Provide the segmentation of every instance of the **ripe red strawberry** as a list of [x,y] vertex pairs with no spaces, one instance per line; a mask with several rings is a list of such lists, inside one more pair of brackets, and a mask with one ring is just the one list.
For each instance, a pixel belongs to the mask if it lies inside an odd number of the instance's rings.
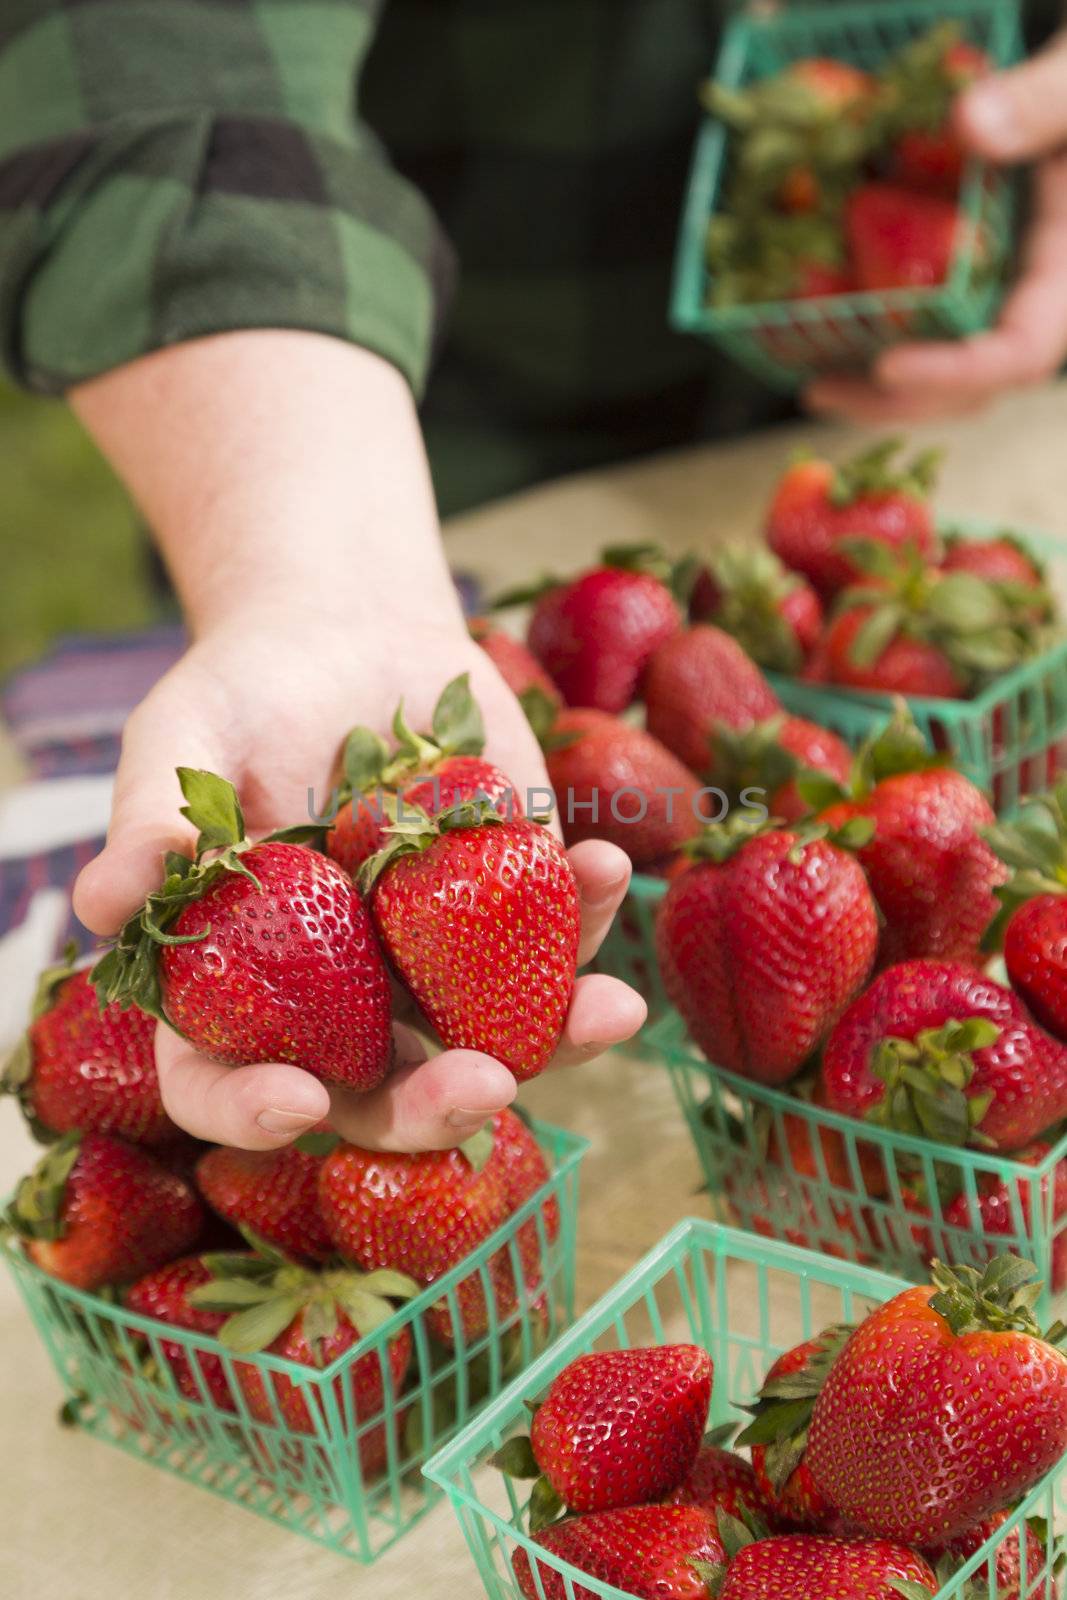
[[[325,1080],[362,1092],[378,1085],[391,1062],[391,1003],[388,976],[365,910],[349,878],[340,867],[305,846],[276,839],[251,846],[245,838],[243,816],[232,786],[211,774],[180,767],[179,778],[188,803],[182,812],[199,830],[195,858],[168,853],[164,883],[126,925],[92,975],[102,1002],[137,1005],[170,1023],[208,1057],[228,1063],[290,1062]],[[222,852],[205,861],[207,851]]]
[[797,60],[786,69],[782,76],[790,83],[801,86],[817,101],[820,108],[829,111],[858,108],[874,91],[874,81],[870,75],[850,63],[831,57],[811,57]]
[[[506,1108],[495,1116],[492,1123],[493,1146],[489,1164],[501,1183],[508,1215],[515,1212],[550,1182],[550,1173],[547,1161],[533,1133],[523,1119]],[[539,1215],[546,1246],[551,1246],[559,1236],[560,1214],[558,1199],[551,1194],[533,1217],[519,1228],[516,1242],[523,1274],[528,1288],[535,1289],[543,1282],[546,1268],[538,1225]]]
[[780,711],[779,700],[759,669],[732,638],[720,629],[703,623],[678,634],[657,651],[649,664],[645,685],[647,730],[693,772],[700,772],[707,766],[710,739],[718,724],[741,730]]
[[719,1593],[719,1600],[815,1600],[899,1600],[898,1582],[909,1582],[917,1590],[937,1594],[940,1584],[926,1561],[904,1545],[880,1540],[852,1540],[799,1534],[772,1538],[745,1545],[730,1562]]
[[4,1064],[0,1080],[0,1091],[17,1094],[30,1129],[45,1139],[77,1129],[113,1134],[138,1144],[160,1146],[176,1139],[179,1131],[163,1109],[154,1060],[155,1020],[137,1009],[108,1005],[102,1012],[86,970],[73,971],[69,957],[41,975],[28,1030]]
[[943,570],[951,572],[967,572],[994,584],[1020,585],[1035,590],[1043,589],[1045,581],[1045,572],[1035,557],[1014,534],[1005,533],[989,539],[979,539],[951,536],[946,539],[944,555],[941,564]]
[[[961,215],[954,199],[879,182],[870,182],[855,190],[846,204],[845,225],[849,248],[860,289],[876,291],[898,288],[930,288],[943,284],[948,276],[961,234]],[[979,260],[989,252],[982,235],[975,248]]]
[[531,690],[537,690],[552,704],[557,707],[562,703],[557,688],[540,663],[524,643],[491,623],[487,618],[474,618],[469,621],[468,626],[471,636],[491,660],[507,685],[520,700]]
[[[691,1563],[717,1565],[724,1560],[724,1547],[709,1513],[695,1506],[634,1506],[565,1521],[536,1533],[534,1543],[547,1553],[639,1600],[707,1600],[707,1582]],[[559,1570],[538,1559],[533,1561],[522,1547],[515,1551],[512,1562],[516,1581],[525,1600],[597,1600],[591,1591],[576,1583],[572,1592]]]
[[885,969],[846,1011],[826,1042],[820,1073],[829,1109],[960,1146],[975,1139],[1004,1152],[1019,1149],[1067,1114],[1067,1048],[1037,1027],[1016,995],[970,966],[948,962],[910,961]]
[[668,1496],[668,1503],[699,1506],[714,1516],[719,1509],[736,1518],[755,1517],[761,1522],[770,1524],[774,1521],[775,1509],[760,1483],[751,1464],[739,1455],[712,1443],[704,1443],[701,1448],[692,1469],[681,1485]]
[[690,597],[690,617],[693,622],[708,621],[728,632],[757,664],[764,669],[791,672],[798,670],[817,642],[823,627],[822,605],[814,589],[802,577],[786,568],[771,551],[759,546],[738,546],[723,548],[695,582]]
[[803,718],[779,714],[738,733],[723,726],[713,733],[709,763],[703,772],[709,781],[742,805],[758,797],[773,817],[789,823],[810,815],[812,809],[797,787],[801,774],[819,773],[840,785],[847,781],[852,769],[852,751],[837,734]]
[[[1025,1178],[1015,1179],[1019,1213],[1014,1207],[1009,1185],[1001,1178],[987,1172],[978,1176],[975,1216],[967,1193],[960,1193],[943,1208],[945,1225],[983,1233],[994,1239],[1019,1232],[1019,1219],[1029,1236],[1032,1220],[1031,1181]],[[1049,1285],[1054,1293],[1067,1287],[1067,1228],[1062,1227],[1053,1237]],[[1067,1213],[1067,1161],[1061,1161],[1054,1166],[1052,1177],[1051,1222],[1053,1228]],[[1044,1161],[1051,1152],[1051,1145],[1038,1141],[1026,1149],[1012,1154],[1012,1162],[1034,1167]],[[1041,1181],[1041,1213],[1045,1216],[1049,1203],[1049,1179],[1046,1175]],[[991,1244],[990,1257],[996,1252]]]
[[738,1225],[766,1238],[779,1239],[797,1247],[838,1259],[866,1260],[856,1221],[848,1207],[829,1202],[804,1189],[784,1168],[774,1167],[753,1169],[749,1163],[739,1163],[730,1167],[724,1175],[723,1190],[738,1218]]
[[[931,754],[920,730],[906,714],[898,714],[884,733],[865,750],[851,775],[845,797],[819,811],[819,820],[836,830],[858,816],[874,822],[874,836],[856,851],[884,920],[879,953],[882,965],[923,957],[984,964],[980,949],[983,935],[997,908],[994,890],[1008,874],[982,835],[996,820],[987,798],[968,778],[941,763],[943,758]],[[808,799],[833,793],[833,785],[807,782],[802,786]]]
[[666,991],[711,1062],[760,1082],[776,1084],[791,1078],[832,1027],[870,970],[878,938],[876,913],[862,869],[852,857],[822,836],[805,841],[796,831],[758,831],[739,814],[726,824],[709,828],[697,845],[708,857],[673,882],[661,906],[656,929],[657,952]]
[[870,689],[880,693],[956,699],[966,696],[966,684],[941,649],[930,642],[899,631],[876,649],[872,641],[879,613],[875,607],[858,607],[844,612],[831,622],[825,637],[825,659],[828,681],[852,689]]
[[[681,626],[678,606],[668,586],[650,573],[606,565],[585,573],[567,583],[552,586],[536,601],[526,638],[530,649],[550,675],[568,705],[592,707],[615,714],[623,710],[636,698],[648,662],[654,650]],[[501,603],[518,597],[504,596]]]
[[505,773],[482,756],[486,736],[480,710],[470,690],[468,673],[447,683],[434,709],[431,734],[417,734],[408,726],[401,702],[393,719],[394,751],[371,728],[355,727],[346,739],[342,760],[344,779],[337,796],[338,811],[325,839],[326,852],[353,877],[365,861],[382,848],[399,794],[406,809],[418,808],[433,817],[458,802],[484,797],[498,803],[502,816],[523,815],[522,801]]
[[1032,1266],[1009,1256],[996,1259],[980,1276],[974,1269],[934,1268],[934,1287],[911,1288],[875,1310],[853,1333],[827,1374],[812,1415],[805,1458],[817,1484],[839,1513],[874,1535],[925,1547],[944,1545],[984,1518],[1021,1498],[1067,1451],[1067,1356],[1043,1339],[1030,1309]]
[[958,25],[949,22],[928,31],[899,54],[883,77],[880,92],[880,116],[891,147],[890,172],[895,181],[910,188],[931,189],[954,197],[958,190],[967,154],[954,125],[954,100],[971,83],[992,69],[988,54],[960,36]]
[[291,1257],[316,1262],[326,1261],[335,1251],[325,1226],[318,1200],[318,1179],[323,1157],[294,1145],[271,1151],[250,1151],[221,1147],[207,1151],[196,1164],[196,1181],[200,1192],[215,1212],[236,1227],[245,1228]]
[[[855,1191],[855,1180],[844,1137],[832,1128],[818,1125],[797,1114],[786,1113],[781,1116],[783,1139],[779,1140],[776,1122],[771,1125],[767,1154],[768,1161],[785,1166],[794,1175],[823,1183],[828,1182],[838,1190]],[[874,1197],[884,1194],[888,1187],[883,1158],[878,1146],[865,1142],[857,1142],[856,1155],[861,1186],[858,1194]],[[821,1081],[816,1081],[811,1097],[813,1105],[825,1107],[825,1088]]]
[[[212,1274],[201,1256],[184,1256],[149,1273],[130,1286],[123,1297],[128,1310],[181,1329],[215,1339],[226,1320],[226,1312],[199,1309],[190,1303],[189,1296],[192,1291],[212,1282]],[[190,1349],[189,1345],[162,1338],[160,1347],[180,1393],[188,1399],[212,1404],[222,1410],[231,1411],[237,1407],[222,1358],[211,1351]]]
[[[310,1368],[323,1369],[394,1316],[395,1301],[412,1297],[418,1287],[400,1273],[383,1271],[362,1275],[343,1268],[320,1272],[300,1267],[268,1252],[251,1259],[245,1255],[209,1257],[212,1280],[188,1293],[193,1308],[227,1313],[218,1333],[219,1340],[238,1356],[261,1351]],[[354,1432],[364,1481],[384,1471],[399,1421],[384,1422],[386,1397],[400,1393],[410,1364],[413,1342],[410,1328],[405,1326],[381,1348],[372,1348],[338,1373],[329,1387],[343,1426]],[[260,1365],[239,1360],[233,1369],[245,1403],[253,1421],[304,1435],[334,1429],[323,1390]]]
[[533,1415],[530,1438],[513,1438],[495,1458],[495,1464],[510,1477],[541,1477],[533,1494],[538,1524],[564,1507],[579,1514],[602,1512],[664,1499],[690,1476],[699,1452],[711,1398],[712,1362],[704,1350],[690,1344],[598,1352],[576,1358],[556,1377]]
[[573,709],[561,711],[546,739],[546,763],[567,845],[591,838],[606,839],[623,849],[639,868],[670,855],[700,831],[704,801],[698,779],[650,733],[603,712],[590,709]]
[[997,894],[1003,905],[986,938],[990,947],[1002,946],[1009,979],[1039,1021],[1060,1039],[1067,1039],[1067,797],[1067,782],[1062,782],[1028,805],[1017,824],[1000,823],[986,831],[988,841],[1013,874]]
[[132,1280],[194,1247],[203,1226],[205,1215],[191,1187],[144,1151],[104,1133],[67,1133],[42,1156],[35,1170],[20,1181],[6,1217],[23,1240],[26,1253],[42,1270],[77,1288],[88,1290]]
[[913,545],[925,558],[932,556],[937,542],[929,497],[935,483],[940,452],[924,452],[902,469],[891,466],[901,441],[892,439],[883,441],[839,467],[818,458],[795,459],[780,480],[768,513],[766,532],[770,547],[787,566],[806,577],[820,594],[829,598],[860,574],[844,545],[858,539],[879,541],[894,550]]
[[506,1065],[520,1082],[536,1075],[551,1059],[562,1032],[574,984],[580,927],[580,903],[575,877],[562,847],[545,827],[527,820],[502,821],[488,804],[471,804],[444,813],[434,822],[397,824],[385,849],[364,868],[374,925],[391,964],[446,1047],[485,1051]]
[[[1022,1564],[1022,1547],[1025,1546],[1027,1600],[1056,1600],[1059,1590],[1054,1582],[1047,1589],[1045,1580],[1046,1558],[1044,1542],[1028,1522],[998,1543],[994,1563],[995,1600],[1020,1600]],[[988,1517],[954,1540],[945,1548],[932,1554],[931,1559],[938,1563],[948,1557],[949,1562],[958,1566],[977,1553],[988,1540],[995,1536],[1011,1515],[1010,1511],[1001,1511]],[[975,1575],[975,1584],[979,1589],[986,1584],[987,1570],[983,1565]]]
[[[337,1249],[346,1260],[367,1271],[385,1268],[400,1270],[424,1286],[431,1285],[459,1264],[506,1221],[510,1208],[503,1181],[509,1164],[503,1156],[494,1159],[481,1140],[462,1149],[410,1155],[371,1152],[343,1143],[325,1158],[320,1172],[320,1202],[326,1227]],[[468,1341],[485,1333],[490,1315],[481,1274],[475,1273],[463,1280],[455,1296],[464,1333]],[[496,1257],[490,1270],[490,1287],[499,1308],[506,1316],[514,1286],[506,1277],[506,1259]],[[454,1341],[451,1307],[443,1301],[430,1318],[434,1333],[447,1345]]]
[[851,1331],[847,1326],[830,1328],[783,1353],[770,1367],[757,1399],[756,1418],[739,1438],[738,1444],[750,1444],[754,1476],[771,1510],[771,1523],[776,1526],[811,1531],[825,1530],[833,1515],[833,1508],[821,1492],[803,1458],[813,1405],[829,1370]]

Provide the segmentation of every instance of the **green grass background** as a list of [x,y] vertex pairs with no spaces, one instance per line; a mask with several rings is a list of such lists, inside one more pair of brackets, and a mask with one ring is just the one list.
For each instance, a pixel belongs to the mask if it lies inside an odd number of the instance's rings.
[[159,615],[161,608],[150,578],[147,540],[126,495],[63,403],[32,398],[0,385],[0,676],[41,654],[58,635],[87,631],[116,631],[143,625]]

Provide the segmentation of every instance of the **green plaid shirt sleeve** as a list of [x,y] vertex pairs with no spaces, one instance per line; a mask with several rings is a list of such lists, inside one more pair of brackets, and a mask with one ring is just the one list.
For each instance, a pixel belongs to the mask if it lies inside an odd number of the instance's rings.
[[337,335],[377,351],[402,370],[417,393],[422,388],[452,276],[452,252],[428,203],[391,165],[380,144],[355,115],[355,86],[375,29],[379,0],[0,0],[0,353],[9,375],[26,386],[51,394],[152,349],[231,328],[291,327]]

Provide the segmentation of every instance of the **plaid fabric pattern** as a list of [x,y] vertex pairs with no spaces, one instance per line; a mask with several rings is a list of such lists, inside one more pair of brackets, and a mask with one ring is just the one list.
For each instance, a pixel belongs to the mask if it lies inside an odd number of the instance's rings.
[[[712,62],[718,29],[733,0],[0,0],[0,357],[18,381],[50,393],[157,346],[232,327],[281,326],[319,330],[367,345],[398,365],[421,395],[438,345],[457,255],[462,267],[447,342],[424,395],[423,418],[442,510],[448,512],[538,478],[709,435],[722,436],[780,416],[788,406],[700,343],[672,332],[665,324],[672,251],[697,116],[696,85]],[[1034,23],[1054,17],[1060,0],[1032,0]]]

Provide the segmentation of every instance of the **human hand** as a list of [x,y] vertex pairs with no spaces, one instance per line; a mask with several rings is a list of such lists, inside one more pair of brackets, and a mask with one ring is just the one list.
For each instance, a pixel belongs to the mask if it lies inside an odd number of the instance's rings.
[[[112,933],[159,879],[162,849],[191,850],[192,834],[179,815],[178,763],[230,776],[240,793],[250,832],[262,832],[307,818],[309,788],[320,810],[329,791],[331,762],[349,725],[360,721],[385,732],[400,685],[412,726],[426,727],[443,682],[468,671],[488,729],[487,756],[510,775],[519,793],[549,786],[541,755],[520,708],[486,656],[468,638],[461,624],[398,630],[390,620],[379,636],[354,638],[350,629],[330,619],[298,617],[287,611],[245,610],[201,637],[133,713],[126,727],[107,847],[81,874],[74,899],[79,917],[98,933]],[[292,1065],[267,1064],[233,1068],[209,1061],[168,1027],[157,1033],[157,1061],[164,1104],[174,1120],[199,1138],[262,1150],[287,1143],[326,1118],[343,1137],[367,1147],[410,1150],[446,1147],[460,1142],[516,1096],[516,1081],[503,1065],[475,1051],[448,1051],[430,1057],[410,1028],[397,1026],[397,1069],[379,1089],[363,1097],[331,1088]],[[556,1064],[584,1061],[630,1036],[644,1020],[644,1001],[616,979],[592,974],[578,979]],[[589,841],[570,853],[583,901],[582,963],[594,955],[627,888],[630,863],[617,847]]]
[[1034,162],[1033,216],[1023,247],[1020,276],[1005,301],[996,327],[964,340],[903,344],[882,354],[868,376],[828,374],[812,383],[804,397],[809,409],[873,427],[918,423],[977,412],[1004,390],[1038,385],[1055,375],[1067,354],[1067,29],[1027,63],[976,83],[962,96],[957,109],[957,125],[969,149],[998,165]]

